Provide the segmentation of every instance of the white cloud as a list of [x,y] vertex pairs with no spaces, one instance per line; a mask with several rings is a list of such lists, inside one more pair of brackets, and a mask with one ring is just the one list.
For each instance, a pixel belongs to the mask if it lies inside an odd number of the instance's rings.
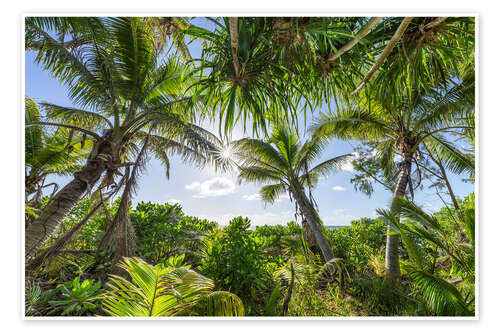
[[360,154],[359,152],[353,152],[351,157],[344,163],[343,164],[341,168],[344,171],[354,172],[354,168],[352,162],[352,161],[358,158],[359,158]]
[[251,226],[274,225],[286,225],[289,221],[295,221],[294,212],[290,210],[275,213],[271,212],[256,213],[252,214],[234,213],[228,213],[221,215],[200,215],[199,218],[204,218],[208,220],[217,222],[219,225],[224,226],[228,225],[230,220],[236,217],[240,216],[249,218],[251,222]]
[[190,184],[185,186],[186,189],[191,190],[195,190],[199,188],[200,188],[201,184],[200,182],[194,182]]
[[422,209],[427,212],[434,213],[440,210],[441,208],[442,207],[429,202],[425,202],[427,203],[423,203],[421,206]]
[[345,188],[341,186],[337,185],[335,186],[334,187],[333,185],[332,190],[337,191],[345,191]]
[[283,199],[288,200],[290,200],[290,198],[289,194],[281,194],[276,200],[276,202],[279,202]]
[[236,186],[233,180],[223,177],[217,177],[210,179],[203,182],[194,182],[185,186],[187,190],[199,192],[196,194],[192,197],[199,198],[225,196],[234,192]]
[[245,200],[249,201],[253,201],[260,200],[260,194],[258,193],[253,193],[255,194],[248,195],[244,195],[242,196]]
[[337,209],[332,211],[323,213],[321,210],[319,213],[324,223],[324,225],[332,225],[349,226],[351,221],[356,219],[359,218],[353,215],[348,213],[345,209]]
[[172,198],[171,198],[167,200],[167,203],[172,204],[170,205],[180,204],[184,201],[183,200]]
[[[245,200],[250,201],[254,201],[261,200],[261,195],[258,193],[253,193],[255,194],[248,195],[244,195],[242,196]],[[281,202],[284,199],[289,200],[290,198],[288,194],[282,194],[275,200],[276,204],[277,202]]]

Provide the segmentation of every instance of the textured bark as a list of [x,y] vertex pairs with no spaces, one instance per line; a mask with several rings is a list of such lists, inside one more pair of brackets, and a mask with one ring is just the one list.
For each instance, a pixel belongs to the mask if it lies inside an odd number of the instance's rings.
[[231,52],[233,60],[233,64],[235,72],[235,76],[239,78],[240,72],[240,64],[238,56],[238,17],[230,17],[229,20],[230,41],[231,45]]
[[321,229],[321,220],[318,214],[312,205],[310,201],[306,196],[300,184],[294,184],[292,189],[292,193],[308,224],[310,228],[312,234],[321,251],[324,258],[326,262],[334,258],[334,255],[331,247],[328,241],[324,235]]
[[[391,234],[393,232],[391,226],[387,226],[386,252],[385,257],[386,277],[390,282],[394,282],[396,280],[400,277],[399,250],[398,252],[400,236]],[[411,172],[411,156],[409,156],[404,159],[401,171],[394,194],[394,198],[399,197],[403,197],[405,194]],[[398,221],[400,216],[397,216]]]
[[405,17],[395,33],[392,37],[383,51],[376,60],[372,67],[365,76],[362,81],[359,85],[351,94],[353,95],[358,93],[367,83],[390,54],[403,35],[411,21],[412,21],[413,17]]
[[29,262],[40,248],[50,237],[70,211],[82,197],[86,192],[91,190],[106,169],[106,162],[102,159],[95,157],[101,154],[107,154],[110,149],[110,144],[107,142],[100,142],[95,144],[88,161],[81,171],[75,173],[73,181],[71,181],[54,196],[43,210],[38,218],[32,223],[28,225],[25,231],[25,254],[26,262]]
[[121,201],[117,212],[112,221],[108,226],[106,231],[98,247],[97,252],[98,253],[104,250],[110,250],[113,254],[111,271],[115,274],[124,275],[127,273],[116,264],[124,257],[131,257],[135,254],[136,246],[134,231],[129,214],[129,204],[131,200],[131,195],[132,189],[136,184],[137,176],[144,157],[149,140],[149,135],[153,129],[151,128],[138,155],[131,173],[129,177],[128,167],[125,177],[126,184],[121,197]]
[[43,250],[43,252],[33,259],[26,267],[26,271],[33,271],[37,269],[42,265],[44,261],[48,259],[52,256],[60,252],[73,237],[76,234],[85,226],[91,217],[92,217],[102,204],[101,202],[93,208],[81,221],[67,232],[60,238],[51,246]]
[[373,17],[354,38],[341,48],[338,52],[328,59],[329,62],[332,62],[339,58],[342,55],[347,52],[360,42],[359,41],[367,35],[372,29],[374,27],[384,18],[382,17]]
[[[76,177],[62,189],[56,195],[43,210],[38,219],[29,225],[25,232],[26,241],[25,244],[25,253],[26,261],[30,260],[40,248],[50,237],[70,211],[82,197],[89,188],[92,188],[100,177],[104,169],[91,167],[93,179],[90,183],[77,178]],[[90,171],[87,166],[85,171]]]
[[307,220],[302,216],[302,221],[301,223],[304,230],[305,238],[307,244],[310,248],[315,245],[316,245],[316,242],[313,235],[312,234],[308,222],[307,224]]
[[112,266],[114,267],[122,257],[129,257],[133,256],[135,249],[134,231],[130,219],[128,211],[129,210],[130,194],[132,183],[129,181],[126,186],[122,195],[120,205],[116,214],[110,224],[108,224],[106,231],[98,247],[97,251],[98,253],[106,249],[110,250],[113,254]]

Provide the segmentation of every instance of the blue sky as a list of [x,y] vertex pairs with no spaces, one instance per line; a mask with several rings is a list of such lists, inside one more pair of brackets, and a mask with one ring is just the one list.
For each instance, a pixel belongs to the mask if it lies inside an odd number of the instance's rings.
[[[210,168],[201,169],[183,164],[179,158],[172,156],[171,161],[170,179],[166,179],[164,169],[159,161],[152,159],[148,163],[146,172],[140,177],[138,191],[132,202],[149,201],[158,203],[177,202],[181,204],[186,214],[210,219],[224,225],[232,218],[239,215],[249,217],[254,225],[273,224],[284,224],[294,219],[295,205],[288,198],[283,198],[273,205],[265,204],[257,198],[259,187],[251,184],[236,184],[236,174],[217,173]],[[371,197],[355,191],[350,179],[354,174],[347,169],[320,181],[313,194],[318,204],[320,215],[326,225],[349,225],[350,221],[362,217],[375,217],[375,209],[387,206],[393,194],[376,184],[375,191]],[[35,53],[26,51],[25,94],[39,102],[43,101],[72,107],[71,101],[67,98],[66,89],[34,63]],[[443,205],[433,190],[425,190],[416,194],[416,201],[428,210],[436,210]],[[319,162],[338,155],[352,152],[352,143],[334,140],[328,146]],[[462,197],[474,191],[474,184],[461,182],[461,176],[450,176],[456,196]],[[246,136],[238,126],[233,133],[233,140]],[[195,58],[199,53],[199,45],[193,44],[189,46]],[[61,185],[66,184],[70,178],[66,177],[53,177]],[[217,134],[217,124],[203,124]],[[316,116],[327,109],[314,111]],[[313,118],[308,115],[307,122],[311,122]]]

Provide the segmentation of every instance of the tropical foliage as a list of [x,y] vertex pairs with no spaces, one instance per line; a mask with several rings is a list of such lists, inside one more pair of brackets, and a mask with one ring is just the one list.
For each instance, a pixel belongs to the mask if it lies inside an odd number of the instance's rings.
[[[24,101],[25,127],[25,316],[116,316],[120,317],[183,316],[474,316],[476,312],[476,246],[475,195],[456,186],[459,181],[475,183],[475,19],[469,17],[25,17],[25,45],[35,64],[63,86],[70,105],[26,96]],[[257,183],[264,209],[284,199],[295,205],[294,221],[282,218],[279,225],[258,225],[244,214],[235,214],[227,221],[190,216],[181,204],[134,202],[140,177],[153,159],[163,164],[166,178],[177,178],[170,161],[174,154],[186,165],[238,176],[238,184]],[[333,173],[350,180],[355,190],[390,202],[369,217],[359,218],[337,229],[329,226],[317,193],[319,181],[326,181]],[[430,211],[416,199],[431,190],[442,201]],[[335,153],[340,140],[352,145],[353,152]]]

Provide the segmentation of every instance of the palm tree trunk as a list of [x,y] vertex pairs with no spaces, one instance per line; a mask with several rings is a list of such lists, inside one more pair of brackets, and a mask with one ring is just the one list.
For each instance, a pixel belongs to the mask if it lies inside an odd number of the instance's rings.
[[363,28],[356,36],[331,57],[327,61],[332,62],[339,58],[342,55],[347,52],[360,42],[360,40],[366,36],[371,30],[374,27],[384,18],[382,17],[373,17]]
[[460,210],[459,206],[448,178],[447,175],[446,171],[440,159],[436,157],[434,157],[432,153],[426,148],[429,154],[429,156],[432,160],[438,167],[440,171],[442,180],[443,180],[446,186],[448,193],[456,211],[459,215],[461,218]]
[[322,226],[321,220],[318,214],[312,205],[309,199],[307,198],[301,185],[297,184],[292,186],[292,193],[304,216],[310,228],[311,232],[319,247],[326,262],[327,262],[334,258],[333,251],[328,241],[324,235],[322,231],[321,224]]
[[33,259],[31,261],[26,267],[26,271],[33,271],[37,269],[49,258],[63,249],[66,245],[73,237],[76,234],[85,226],[90,219],[97,211],[104,202],[101,201],[76,225],[63,235],[56,243],[49,247],[43,250],[42,253]]
[[[386,250],[385,261],[386,273],[386,277],[391,283],[397,280],[400,276],[399,253],[398,249],[400,237],[394,234],[392,228],[388,224],[387,231]],[[406,157],[403,162],[401,171],[396,187],[394,194],[394,198],[399,197],[403,197],[405,194],[411,172],[411,157]],[[399,221],[399,214],[397,218]]]
[[98,152],[102,143],[96,143],[91,154],[91,156],[82,170],[74,174],[74,179],[71,181],[54,196],[43,210],[37,220],[27,226],[25,233],[25,256],[26,262],[30,261],[43,244],[48,240],[53,233],[59,226],[65,217],[81,198],[88,191],[95,185],[106,168],[105,163],[102,159],[94,158],[94,152]]
[[406,29],[411,22],[414,17],[405,17],[402,21],[400,25],[393,36],[386,46],[383,51],[377,58],[375,62],[356,89],[350,94],[353,95],[357,94],[367,83],[390,54],[396,45],[403,36]]
[[238,17],[230,17],[229,20],[230,41],[231,45],[231,51],[235,73],[235,77],[238,78],[240,74],[240,64],[238,56],[238,46],[239,48],[238,39]]
[[97,253],[107,249],[113,251],[112,265],[111,269],[114,274],[122,275],[126,273],[117,264],[124,257],[132,257],[136,249],[136,245],[134,231],[129,214],[129,204],[131,200],[132,190],[136,184],[140,166],[144,163],[144,158],[149,140],[149,136],[153,128],[152,126],[137,157],[130,175],[128,167],[125,176],[126,184],[121,197],[121,201],[118,209],[111,223],[108,227],[97,249]]

